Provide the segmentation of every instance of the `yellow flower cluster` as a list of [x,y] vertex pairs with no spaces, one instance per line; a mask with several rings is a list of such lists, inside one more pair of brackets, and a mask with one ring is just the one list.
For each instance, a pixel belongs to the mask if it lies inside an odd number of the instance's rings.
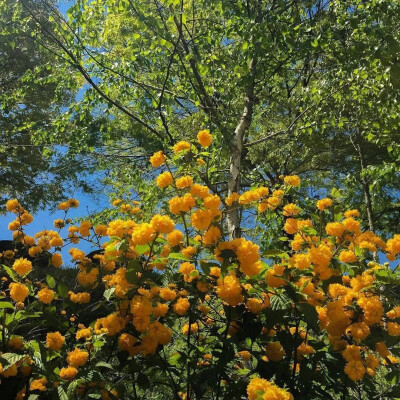
[[78,349],[80,348],[76,348],[72,351],[68,353],[66,360],[69,365],[70,366],[76,368],[80,367],[85,365],[87,361],[89,355],[87,351],[83,350]]
[[79,201],[75,199],[71,198],[73,199],[68,199],[67,201],[63,202],[58,205],[58,209],[61,210],[67,211],[70,208],[77,208],[79,205]]
[[166,156],[164,155],[162,151],[159,151],[155,153],[150,157],[150,162],[153,167],[158,167],[162,165],[166,160]]
[[243,238],[239,238],[231,241],[224,242],[220,242],[217,247],[215,251],[215,256],[218,260],[222,262],[224,257],[224,253],[230,251],[235,253],[239,262],[240,268],[245,275],[252,276],[256,275],[260,272],[261,268],[260,255],[259,250],[259,246]]
[[248,384],[247,389],[248,400],[293,400],[293,396],[285,390],[280,388],[274,384],[265,379],[255,377],[250,380],[249,386]]
[[198,141],[202,147],[208,147],[211,145],[212,141],[212,137],[209,131],[209,130],[205,129],[207,130],[202,130],[198,132],[197,137]]
[[24,275],[31,271],[32,269],[32,262],[24,258],[20,258],[16,260],[15,261],[13,265],[13,270],[19,274],[20,275]]
[[56,331],[58,332],[51,332],[47,333],[46,338],[46,347],[52,350],[53,350],[57,351],[61,349],[65,342],[65,337],[60,334],[60,332]]

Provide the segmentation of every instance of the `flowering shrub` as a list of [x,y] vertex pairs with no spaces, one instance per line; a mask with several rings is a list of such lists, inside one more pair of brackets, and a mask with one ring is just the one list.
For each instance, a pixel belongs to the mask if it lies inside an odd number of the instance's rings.
[[[300,181],[297,176],[282,177],[281,185],[275,188],[259,187],[225,197],[211,191],[202,181],[208,153],[183,140],[174,146],[170,156],[159,151],[150,158],[152,166],[160,170],[155,182],[163,193],[158,214],[146,219],[137,202],[113,201],[124,217],[94,227],[88,219],[75,226],[66,218],[68,209],[80,205],[73,199],[61,203],[58,209],[66,211],[64,217],[54,221],[55,229],[38,232],[33,238],[24,234],[24,227],[34,219],[15,199],[8,201],[7,209],[17,217],[9,226],[17,248],[1,254],[1,383],[15,399],[34,398],[84,399],[89,398],[232,399],[247,398],[251,400],[304,399],[327,399],[364,392],[371,398],[379,393],[384,399],[398,396],[398,388],[392,386],[399,374],[400,309],[396,287],[400,282],[399,273],[377,262],[378,255],[384,253],[393,261],[400,253],[400,234],[385,241],[373,232],[363,230],[357,209],[341,212],[336,198],[320,199],[310,211],[288,200],[288,193],[292,201]],[[252,236],[229,238],[225,235],[225,215],[231,208],[240,208],[244,216],[258,209],[259,221],[266,214],[280,224],[285,234],[278,249],[263,249]],[[59,250],[68,242],[78,246],[81,240],[88,240],[101,248],[90,258],[76,246],[68,252],[78,267],[75,282],[57,280],[50,274],[37,282],[34,277],[38,269],[36,259],[45,257],[53,269],[64,264]],[[198,143],[204,148],[212,145],[212,137],[207,130],[198,133]]]

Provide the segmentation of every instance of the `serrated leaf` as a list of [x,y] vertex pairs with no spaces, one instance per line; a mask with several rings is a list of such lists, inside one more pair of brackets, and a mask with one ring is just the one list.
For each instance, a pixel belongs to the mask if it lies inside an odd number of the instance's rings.
[[279,295],[275,295],[271,297],[270,301],[271,309],[274,311],[279,311],[288,309],[291,303],[290,298],[284,295],[278,296]]
[[0,361],[4,366],[4,362],[7,365],[12,365],[16,363],[27,356],[23,354],[7,353],[5,353],[0,356]]

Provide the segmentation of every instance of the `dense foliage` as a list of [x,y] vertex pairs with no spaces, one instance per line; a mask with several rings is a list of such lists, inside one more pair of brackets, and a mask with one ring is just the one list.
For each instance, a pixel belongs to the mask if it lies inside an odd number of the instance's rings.
[[[39,232],[33,237],[24,234],[24,228],[33,218],[15,198],[7,202],[7,209],[17,217],[9,224],[16,248],[2,253],[2,319],[1,389],[17,398],[104,399],[212,399],[247,398],[251,400],[366,398],[392,399],[399,396],[400,312],[398,294],[399,274],[385,263],[374,261],[378,252],[392,262],[400,253],[400,234],[386,241],[360,224],[358,210],[346,208],[334,194],[304,206],[296,201],[300,178],[294,175],[280,177],[280,182],[271,187],[261,186],[223,198],[205,186],[213,139],[206,129],[198,133],[198,144],[180,141],[168,152],[157,151],[149,160],[159,173],[147,182],[149,188],[158,186],[159,213],[148,217],[138,201],[114,199],[113,204],[120,212],[120,218],[95,226],[88,220],[72,226],[67,218],[68,209],[80,205],[74,198],[63,202],[58,207],[65,216],[54,221],[55,229]],[[226,216],[231,208],[240,209],[250,234],[255,225],[267,229],[277,224],[281,229],[280,246],[271,248],[245,236],[230,239],[226,234]],[[68,241],[79,247],[80,240],[89,240],[100,249],[88,257],[76,246],[69,252],[78,267],[76,282],[62,282],[49,274],[41,280],[37,261],[47,257],[49,265],[59,269],[63,262],[59,251]]]
[[[21,9],[16,9],[14,1],[0,1],[0,87],[0,201],[3,205],[8,198],[16,196],[34,211],[39,207],[60,201],[65,190],[80,188],[90,191],[88,183],[80,179],[89,168],[85,171],[67,155],[61,140],[56,144],[41,139],[43,132],[47,132],[54,121],[72,101],[79,86],[75,76],[65,75],[60,60],[41,46],[33,37],[36,24],[27,18],[29,13]],[[37,11],[42,13],[40,22],[49,27],[48,20],[49,14],[41,2],[30,1],[26,4],[35,5]]]

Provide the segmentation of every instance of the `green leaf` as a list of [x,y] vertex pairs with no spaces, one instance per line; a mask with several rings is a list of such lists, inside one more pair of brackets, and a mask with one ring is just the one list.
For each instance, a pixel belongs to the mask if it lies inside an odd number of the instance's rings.
[[7,365],[12,365],[16,363],[22,359],[26,357],[26,355],[22,354],[9,353],[5,353],[0,356],[0,361],[3,365],[4,363]]
[[146,244],[144,245],[139,245],[135,246],[135,248],[136,252],[140,255],[144,254],[150,250],[150,246]]
[[111,297],[115,291],[116,288],[114,287],[112,288],[108,288],[110,289],[105,290],[103,295],[106,300],[109,301]]
[[123,240],[119,242],[115,245],[115,249],[119,251],[124,251],[128,250],[129,246],[129,244],[127,240]]
[[273,257],[288,258],[288,257],[287,253],[281,250],[277,249],[270,249],[272,250],[267,250],[263,252],[263,256],[268,258],[269,257]]
[[178,364],[179,361],[181,357],[181,354],[177,353],[178,354],[175,354],[170,357],[169,356],[168,362],[170,365],[174,365]]
[[50,275],[46,275],[46,281],[48,285],[51,289],[55,288],[56,284],[55,278]]
[[291,302],[290,298],[285,295],[275,295],[271,297],[270,301],[271,309],[274,311],[278,311],[287,310],[290,306]]
[[98,362],[95,366],[98,368],[107,368],[113,370],[113,366],[110,364],[106,362],[102,361]]
[[178,253],[170,253],[168,256],[169,259],[172,259],[184,261],[188,261],[188,258],[183,255],[184,254]]
[[315,307],[307,303],[299,303],[299,308],[304,316],[305,320],[311,329],[312,328],[315,332],[319,332],[319,317]]
[[68,288],[63,282],[60,282],[58,285],[57,290],[60,297],[65,298],[68,296],[69,289]]
[[8,302],[0,302],[0,309],[10,309],[14,310],[14,305],[12,303]]
[[2,266],[7,273],[10,278],[11,278],[15,283],[18,279],[15,273],[12,269],[5,265],[2,265]]
[[304,227],[300,230],[309,236],[313,236],[318,234],[318,232],[313,228],[308,227]]

